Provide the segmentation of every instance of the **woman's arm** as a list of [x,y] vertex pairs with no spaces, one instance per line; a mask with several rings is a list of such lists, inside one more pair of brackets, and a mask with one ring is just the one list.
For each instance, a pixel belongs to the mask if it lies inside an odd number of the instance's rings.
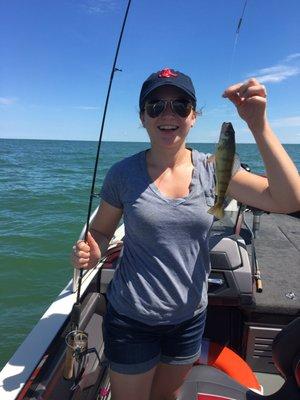
[[112,206],[108,202],[102,201],[99,207],[96,215],[90,227],[90,230],[88,234],[87,241],[79,240],[73,248],[72,261],[73,266],[77,268],[89,269],[94,267],[98,261],[106,252],[111,239],[112,238],[122,216],[123,210]]
[[235,105],[241,118],[245,120],[254,137],[265,165],[267,177],[266,178],[244,171],[237,172],[232,178],[227,191],[228,195],[245,204],[250,205],[268,211],[283,213],[290,213],[300,210],[300,180],[298,172],[294,164],[272,130],[268,122],[266,115],[266,91],[264,86],[254,79],[250,79],[249,81],[243,84],[233,85],[225,91],[223,96],[229,98]]

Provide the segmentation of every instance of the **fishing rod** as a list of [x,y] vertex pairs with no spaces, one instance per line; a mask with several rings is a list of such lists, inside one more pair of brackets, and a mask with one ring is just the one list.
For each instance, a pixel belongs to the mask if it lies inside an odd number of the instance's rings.
[[[131,3],[131,0],[128,1],[126,9],[121,29],[118,41],[113,64],[110,76],[109,84],[103,113],[95,161],[88,208],[86,225],[84,237],[84,241],[86,242],[89,228],[93,199],[100,196],[94,192],[97,174],[99,159],[106,116],[107,109],[114,75],[118,71],[122,71],[116,65],[120,47]],[[63,375],[64,375],[65,379],[72,379],[73,375],[74,359],[74,352],[81,349],[76,344],[76,339],[79,333],[81,333],[78,329],[81,311],[81,307],[80,298],[83,275],[83,269],[80,269],[80,272],[78,281],[77,296],[76,301],[71,312],[70,331],[66,337],[67,348],[65,364]]]
[[[96,155],[92,182],[88,209],[86,227],[84,236],[84,240],[86,243],[89,229],[89,225],[92,207],[93,198],[99,197],[99,194],[94,193],[95,184],[96,180],[99,158],[105,121],[108,104],[109,99],[113,80],[115,72],[120,72],[123,70],[116,68],[117,59],[120,47],[127,18],[130,7],[131,1],[132,0],[128,0],[128,2],[118,42],[114,60],[111,72],[109,84],[104,109],[100,131],[97,150]],[[79,301],[83,272],[81,268],[80,275],[78,285],[77,302]]]

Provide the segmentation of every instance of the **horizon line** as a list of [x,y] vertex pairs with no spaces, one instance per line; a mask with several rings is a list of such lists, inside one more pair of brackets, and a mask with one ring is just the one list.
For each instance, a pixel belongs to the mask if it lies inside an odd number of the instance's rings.
[[[98,141],[99,140],[79,139],[60,139],[38,138],[10,138],[0,137],[0,140],[26,140],[47,141],[59,141],[80,142],[93,142],[97,143]],[[103,140],[102,143],[151,143],[148,141],[137,141],[129,140],[125,141],[123,140]],[[218,142],[209,142],[204,141],[200,142],[186,142],[186,144],[215,144]],[[258,144],[255,141],[251,142],[236,142],[236,144],[253,144],[257,145]],[[300,144],[300,142],[288,142],[286,143],[282,142],[280,143],[284,145],[287,144]]]

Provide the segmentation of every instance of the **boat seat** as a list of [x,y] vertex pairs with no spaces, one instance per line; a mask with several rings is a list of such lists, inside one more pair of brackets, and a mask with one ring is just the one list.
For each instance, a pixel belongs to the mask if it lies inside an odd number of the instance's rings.
[[281,331],[274,339],[272,347],[273,359],[276,366],[285,379],[294,376],[300,389],[300,316],[293,321],[281,330]]
[[84,300],[82,307],[81,317],[80,322],[80,326],[79,326],[81,330],[84,330],[87,324],[90,320],[93,314],[97,314],[103,317],[106,311],[106,300],[104,295],[100,293],[94,292],[88,294]]
[[200,400],[210,399],[239,400],[281,400],[285,399],[292,400],[299,400],[300,398],[300,317],[298,317],[284,328],[275,338],[272,348],[273,358],[276,366],[285,379],[285,382],[279,390],[271,395],[265,396],[242,385],[228,375],[218,369],[212,367],[207,365],[197,365],[193,367],[191,372],[181,388],[179,400],[197,399]]

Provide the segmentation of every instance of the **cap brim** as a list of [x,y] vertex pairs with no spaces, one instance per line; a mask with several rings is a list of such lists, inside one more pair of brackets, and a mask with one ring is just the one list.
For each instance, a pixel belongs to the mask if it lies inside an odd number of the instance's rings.
[[157,83],[156,85],[146,92],[140,100],[140,106],[142,106],[144,104],[145,100],[151,92],[152,92],[156,89],[163,86],[171,86],[176,87],[180,89],[184,92],[188,94],[188,96],[194,100],[194,101],[196,105],[196,98],[194,94],[186,89],[186,88],[176,83],[176,84],[172,82],[160,82],[162,83]]

